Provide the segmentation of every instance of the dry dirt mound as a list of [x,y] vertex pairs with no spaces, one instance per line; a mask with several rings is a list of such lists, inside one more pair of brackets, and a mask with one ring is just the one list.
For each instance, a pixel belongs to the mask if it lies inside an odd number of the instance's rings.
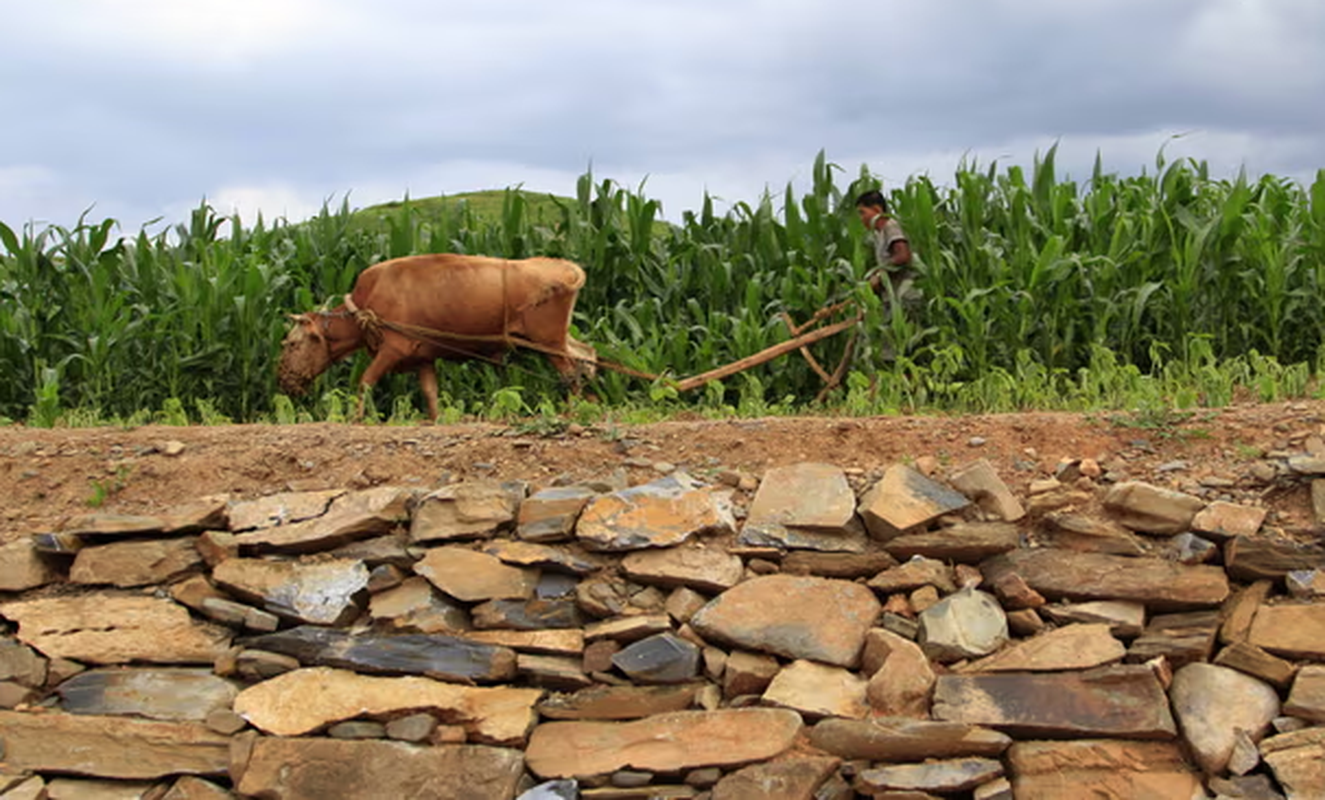
[[0,543],[37,531],[58,529],[63,519],[90,511],[147,513],[223,492],[239,499],[281,491],[395,484],[433,486],[450,477],[483,476],[545,484],[560,476],[582,479],[625,468],[631,483],[643,482],[671,463],[703,477],[726,469],[760,474],[768,468],[803,461],[825,461],[869,475],[892,463],[932,457],[945,469],[986,457],[1015,489],[1052,473],[1062,459],[1094,458],[1106,469],[1133,478],[1270,507],[1269,527],[1308,536],[1314,526],[1308,487],[1302,483],[1269,481],[1265,456],[1314,448],[1325,431],[1325,401],[1263,405],[1243,405],[1179,415],[1032,413],[940,417],[776,418],[627,425],[573,426],[551,435],[535,426],[466,425],[405,427],[333,425],[103,428],[46,430],[15,427],[0,429],[0,496],[4,496]]

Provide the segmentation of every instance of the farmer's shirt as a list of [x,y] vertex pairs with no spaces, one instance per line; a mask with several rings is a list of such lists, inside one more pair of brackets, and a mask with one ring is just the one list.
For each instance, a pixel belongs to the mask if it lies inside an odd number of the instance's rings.
[[911,265],[899,266],[891,262],[891,248],[894,243],[908,240],[902,228],[896,219],[889,217],[881,228],[870,230],[873,236],[878,268],[886,272],[895,295],[902,300],[909,300],[919,292],[914,286],[916,271]]

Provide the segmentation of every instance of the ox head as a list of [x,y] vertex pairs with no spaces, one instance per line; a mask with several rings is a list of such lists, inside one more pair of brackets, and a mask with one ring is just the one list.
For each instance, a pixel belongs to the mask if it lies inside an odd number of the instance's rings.
[[306,393],[313,380],[328,368],[332,361],[329,344],[319,313],[289,314],[293,324],[283,341],[281,354],[278,366],[278,382],[282,392],[291,396],[301,396]]

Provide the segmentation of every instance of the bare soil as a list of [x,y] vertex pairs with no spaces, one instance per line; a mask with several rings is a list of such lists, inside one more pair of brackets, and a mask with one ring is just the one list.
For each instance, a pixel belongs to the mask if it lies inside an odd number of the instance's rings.
[[988,458],[1015,492],[1023,492],[1031,480],[1050,476],[1063,459],[1092,458],[1116,475],[1264,505],[1272,510],[1266,525],[1300,537],[1316,537],[1308,482],[1257,479],[1254,466],[1270,458],[1305,451],[1325,433],[1325,401],[1303,401],[1277,404],[1247,404],[1158,418],[1121,414],[1030,413],[960,416],[841,418],[812,417],[676,421],[645,425],[573,426],[552,434],[533,426],[466,425],[399,427],[327,424],[67,429],[33,429],[15,426],[0,429],[0,544],[33,532],[59,530],[68,518],[94,511],[143,515],[167,510],[221,492],[240,500],[281,491],[367,486],[392,483],[430,487],[458,478],[478,476],[525,480],[537,487],[561,479],[587,479],[626,469],[631,484],[647,481],[671,464],[708,478],[728,469],[757,476],[770,467],[809,460],[835,463],[866,481],[892,463],[930,457],[951,470],[978,458]]

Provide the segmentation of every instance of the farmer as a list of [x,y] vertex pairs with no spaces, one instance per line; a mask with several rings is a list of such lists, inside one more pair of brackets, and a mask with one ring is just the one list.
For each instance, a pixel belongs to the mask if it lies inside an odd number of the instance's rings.
[[[891,308],[892,296],[902,303],[903,310],[914,307],[922,301],[923,295],[914,284],[917,273],[912,263],[913,257],[909,242],[899,222],[888,215],[887,202],[879,190],[871,190],[863,193],[856,199],[856,206],[860,219],[874,239],[877,267],[868,275],[868,282],[883,302],[886,309]],[[885,274],[891,286],[891,295],[883,283]]]

